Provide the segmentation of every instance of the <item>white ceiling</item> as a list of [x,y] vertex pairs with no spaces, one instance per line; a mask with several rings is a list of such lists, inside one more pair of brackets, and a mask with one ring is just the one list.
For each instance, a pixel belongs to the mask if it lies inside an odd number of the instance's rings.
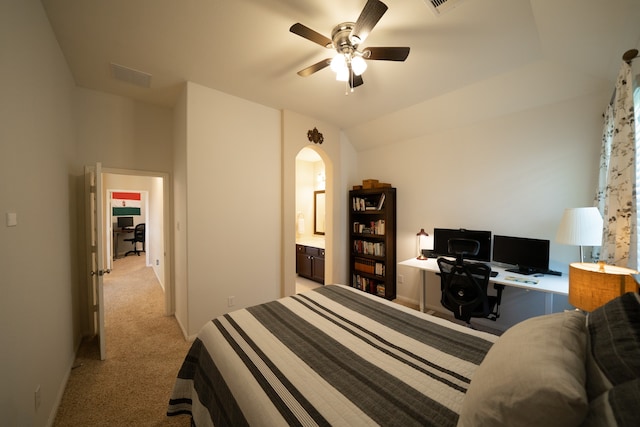
[[[303,78],[295,72],[332,55],[329,51],[288,31],[297,21],[328,37],[336,23],[356,20],[367,0],[90,0],[41,0],[78,86],[82,86],[164,106],[173,106],[182,84],[187,80],[277,109],[289,109],[341,127],[358,151],[406,139],[466,121],[470,122],[612,88],[624,51],[638,47],[640,39],[640,0],[464,0],[455,8],[436,17],[423,0],[383,0],[389,8],[362,46],[408,46],[412,49],[406,62],[372,61],[363,76],[365,84],[346,96],[344,87],[328,68]],[[151,88],[143,88],[112,78],[110,62],[151,74]]]

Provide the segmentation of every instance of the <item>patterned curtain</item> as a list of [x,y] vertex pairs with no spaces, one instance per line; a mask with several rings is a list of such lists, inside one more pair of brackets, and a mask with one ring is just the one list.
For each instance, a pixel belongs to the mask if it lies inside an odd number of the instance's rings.
[[600,165],[599,187],[596,197],[596,203],[604,219],[603,240],[599,258],[608,264],[637,269],[637,232],[635,126],[634,119],[632,74],[630,65],[624,62],[617,78],[614,97],[605,114]]

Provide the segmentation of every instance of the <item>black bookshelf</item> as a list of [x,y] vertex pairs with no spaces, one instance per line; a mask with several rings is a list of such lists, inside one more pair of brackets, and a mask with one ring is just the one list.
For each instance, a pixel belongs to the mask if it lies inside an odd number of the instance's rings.
[[382,187],[367,189],[354,189],[349,192],[350,258],[351,286],[372,294],[391,300],[396,298],[396,189],[391,187]]

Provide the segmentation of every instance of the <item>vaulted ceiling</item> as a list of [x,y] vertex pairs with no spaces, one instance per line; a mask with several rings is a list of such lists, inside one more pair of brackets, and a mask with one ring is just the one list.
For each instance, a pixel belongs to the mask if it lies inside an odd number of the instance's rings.
[[[308,77],[300,77],[295,72],[332,55],[330,51],[288,31],[296,21],[330,38],[333,26],[345,21],[356,21],[367,0],[115,0],[103,1],[71,0],[41,0],[77,85],[162,106],[173,106],[182,84],[189,81],[278,109],[289,109],[339,126],[359,151],[467,122],[489,118],[612,88],[624,52],[640,45],[640,0],[456,0],[456,7],[436,15],[424,0],[383,0],[389,8],[361,46],[409,46],[411,50],[406,62],[369,61],[363,85],[346,95],[344,83],[337,82],[329,67]],[[141,87],[115,78],[110,63],[151,74],[150,87]]]

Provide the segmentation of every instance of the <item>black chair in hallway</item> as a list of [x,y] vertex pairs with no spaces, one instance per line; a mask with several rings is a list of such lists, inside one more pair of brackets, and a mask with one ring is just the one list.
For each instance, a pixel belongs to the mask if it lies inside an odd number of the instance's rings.
[[[122,240],[132,242],[133,246],[133,250],[131,250],[125,253],[125,256],[128,256],[130,254],[135,254],[139,256],[141,252],[145,252],[145,225],[146,224],[142,223],[135,226],[134,232],[134,236],[132,238],[124,239]],[[138,242],[142,243],[142,250],[139,252],[137,244]]]

